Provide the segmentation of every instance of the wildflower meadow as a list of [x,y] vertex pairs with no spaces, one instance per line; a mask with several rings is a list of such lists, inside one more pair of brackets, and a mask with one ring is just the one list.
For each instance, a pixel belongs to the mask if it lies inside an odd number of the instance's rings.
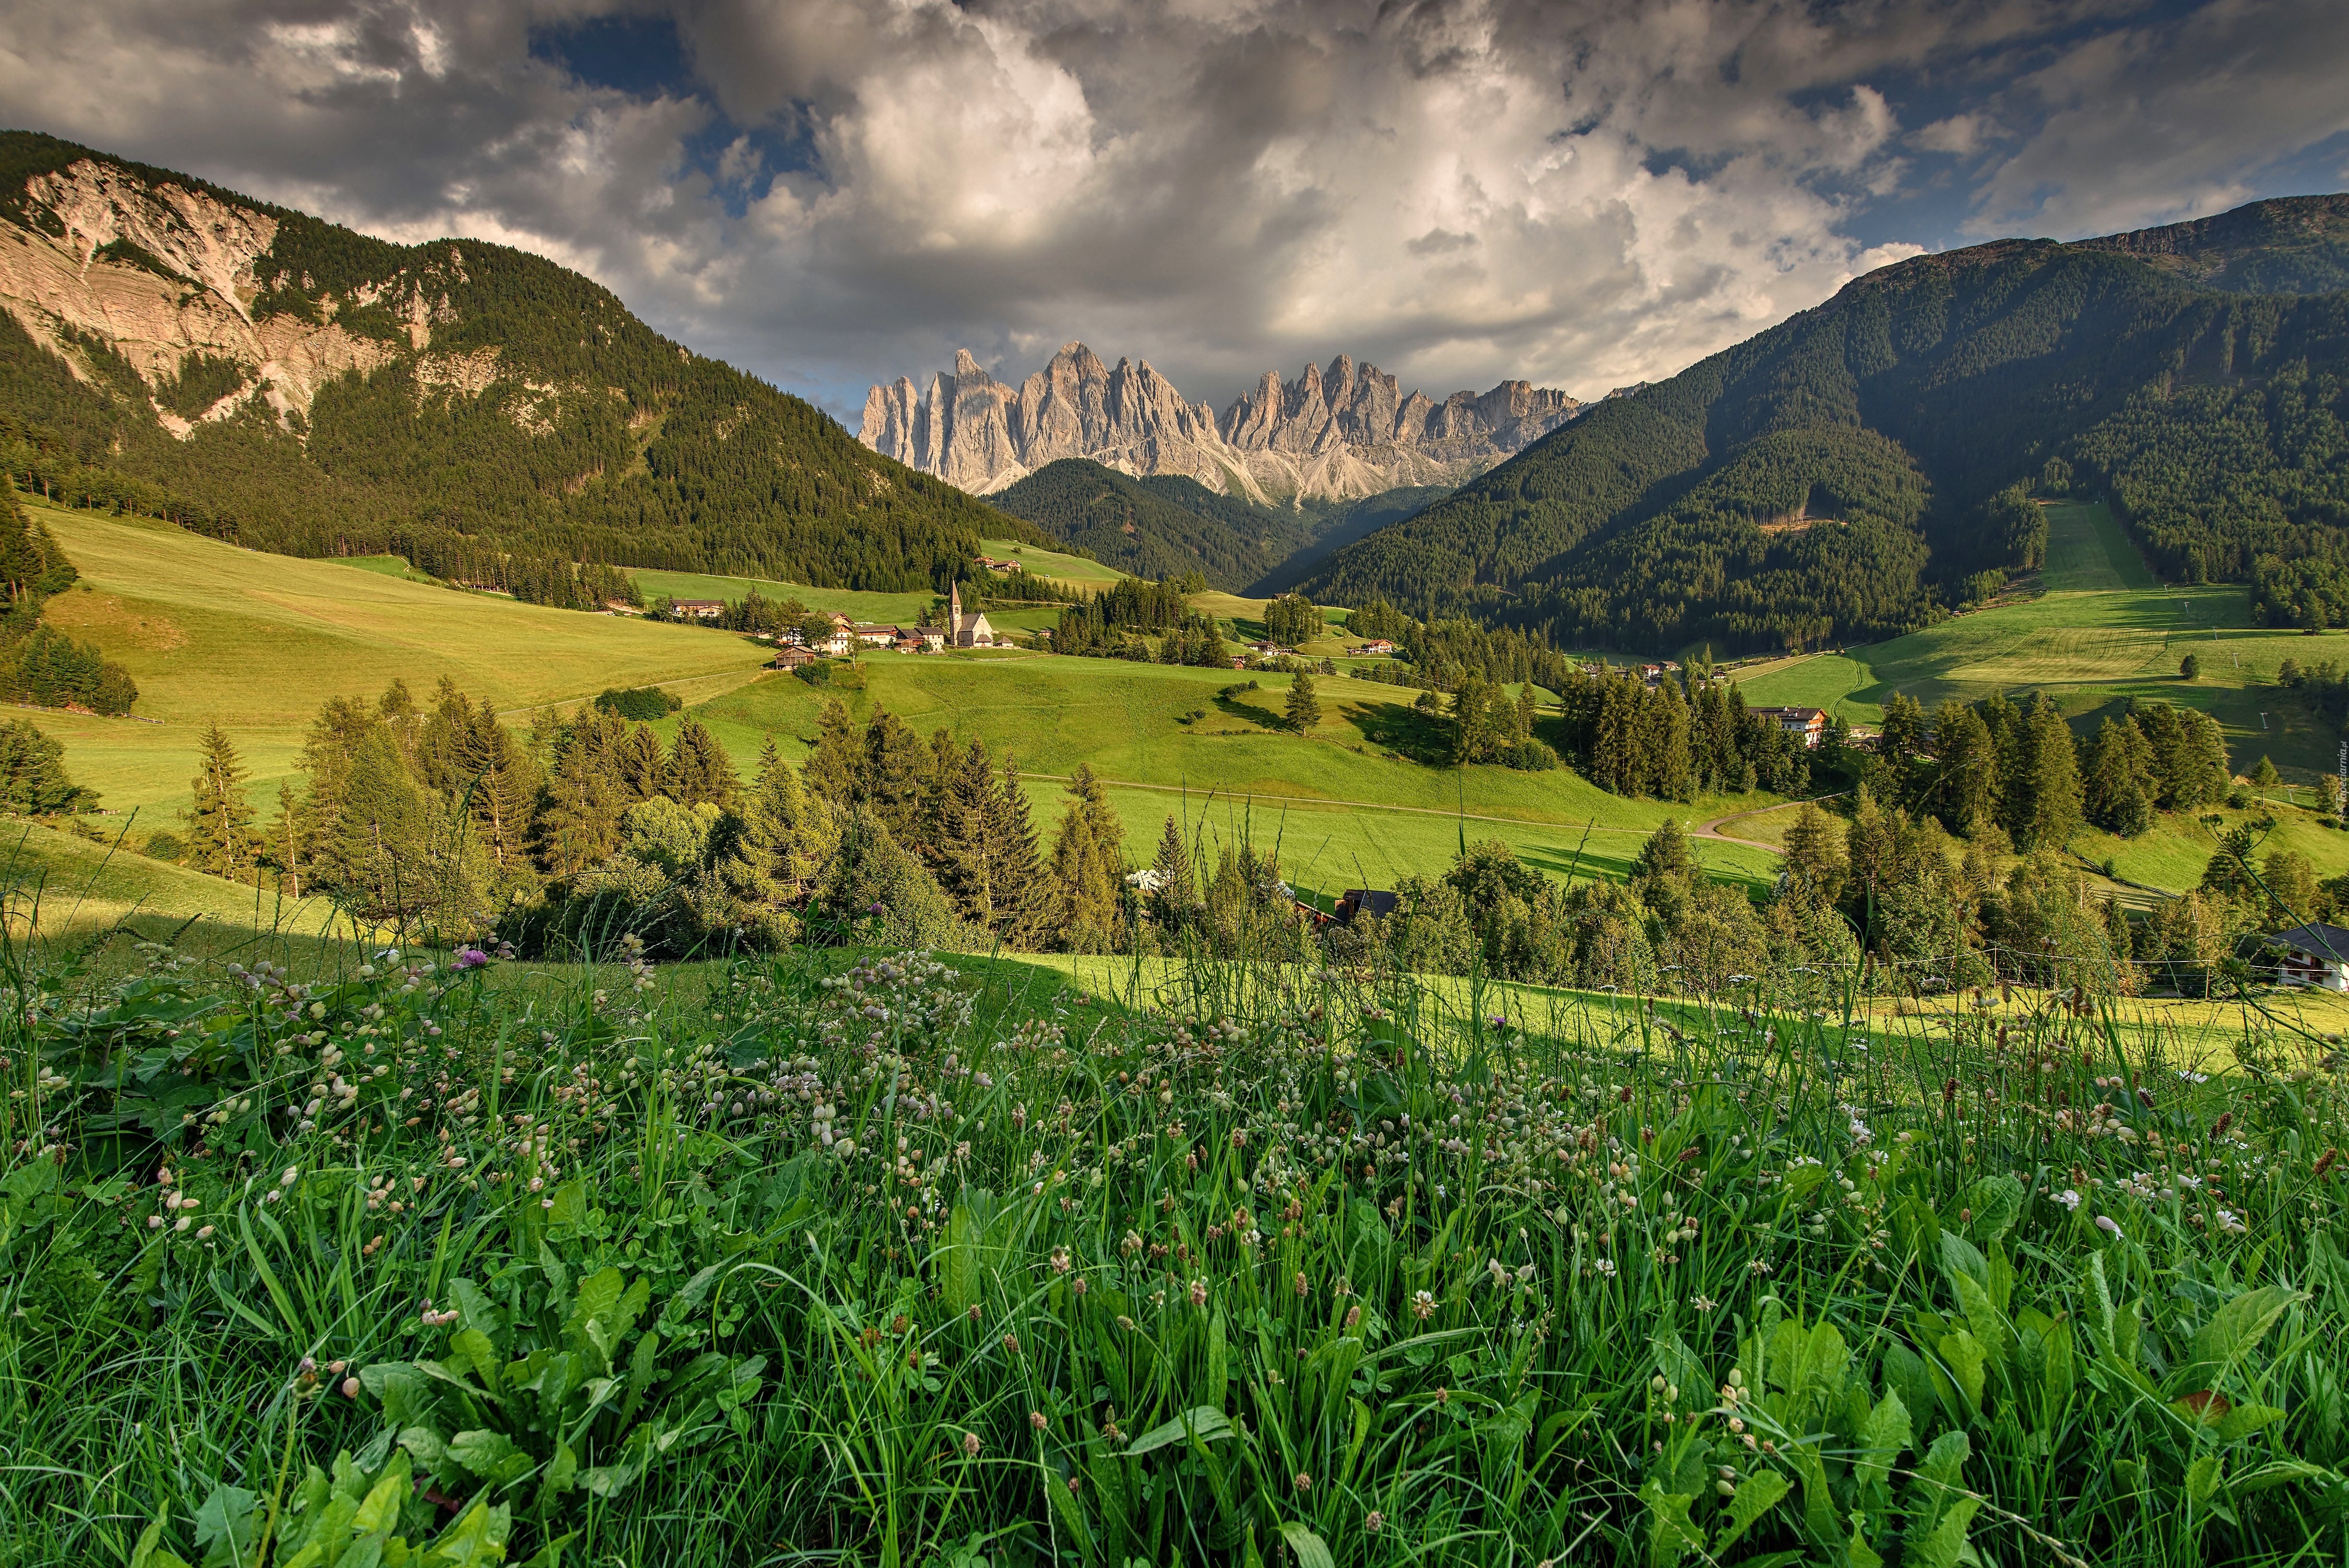
[[2070,992],[1986,991],[1933,1015],[1863,1015],[1831,975],[1660,1002],[1206,955],[1065,975],[1010,958],[806,948],[684,965],[524,966],[487,951],[313,950],[223,963],[119,937],[70,953],[10,951],[0,1128],[0,1562],[223,1568],[478,1563],[1277,1564],[2079,1564],[2341,1562],[2349,1498],[2339,1058],[2250,1000],[2226,1041],[2121,1026],[2109,1003]]

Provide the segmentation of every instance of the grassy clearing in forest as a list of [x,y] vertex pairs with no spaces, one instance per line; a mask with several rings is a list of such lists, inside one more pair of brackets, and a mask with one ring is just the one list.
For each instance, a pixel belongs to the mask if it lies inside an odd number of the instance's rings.
[[[2262,753],[2302,784],[2337,767],[2337,737],[2273,684],[2282,660],[2349,662],[2349,631],[2310,637],[2292,628],[2251,628],[2247,591],[2240,585],[2161,587],[2153,578],[2105,505],[2051,505],[2049,558],[2037,597],[1959,616],[1930,629],[1881,644],[1806,659],[1744,683],[1749,703],[1816,706],[1869,724],[1880,720],[1882,702],[1897,690],[1927,705],[2044,690],[2077,727],[2134,696],[2200,707],[2221,721],[2238,771],[2246,773]],[[2180,679],[2178,661],[2190,651],[2201,659],[2199,680]]]
[[1061,979],[1053,962],[806,952],[694,971],[464,972],[317,950],[293,974],[150,955],[129,977],[39,970],[15,947],[0,1038],[16,1093],[0,1104],[0,1418],[12,1465],[0,1557],[19,1564],[305,1560],[306,1548],[449,1561],[713,1563],[763,1561],[1440,1563],[2291,1563],[2338,1557],[2349,1481],[2337,1340],[2349,1324],[2338,1159],[2349,1103],[2289,1027],[2253,1018],[2222,1051],[2194,1052],[2042,997],[1961,1016],[1845,1017],[1831,976],[1786,976],[1713,1006],[1526,996],[1520,989],[1197,959],[1156,965],[1146,989]]

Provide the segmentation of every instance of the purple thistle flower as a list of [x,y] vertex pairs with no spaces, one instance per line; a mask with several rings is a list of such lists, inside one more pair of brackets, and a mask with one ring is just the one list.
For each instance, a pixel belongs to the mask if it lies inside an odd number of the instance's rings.
[[477,947],[467,946],[457,950],[452,962],[452,967],[460,973],[482,967],[491,962],[490,954]]

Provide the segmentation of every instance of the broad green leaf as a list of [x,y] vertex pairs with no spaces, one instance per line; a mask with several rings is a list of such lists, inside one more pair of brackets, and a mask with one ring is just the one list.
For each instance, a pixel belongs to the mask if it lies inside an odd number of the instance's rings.
[[1889,1388],[1861,1426],[1858,1434],[1859,1453],[1854,1459],[1855,1472],[1863,1484],[1886,1481],[1891,1465],[1913,1439],[1909,1415],[1898,1392]]
[[1651,1518],[1651,1533],[1648,1558],[1650,1568],[1673,1568],[1689,1551],[1702,1548],[1703,1539],[1688,1519],[1694,1498],[1687,1493],[1666,1493],[1661,1481],[1651,1477],[1639,1494]]
[[1917,1468],[1903,1498],[1910,1519],[1910,1533],[1930,1533],[1942,1513],[1963,1494],[1961,1477],[1963,1464],[1971,1451],[1970,1440],[1963,1430],[1951,1430],[1936,1439]]
[[486,1429],[471,1429],[455,1434],[447,1444],[449,1457],[490,1485],[502,1487],[527,1475],[535,1469],[535,1461],[502,1434]]
[[2226,1367],[2250,1352],[2290,1306],[2305,1298],[2302,1294],[2281,1285],[2268,1285],[2246,1291],[2221,1306],[2193,1337],[2192,1358],[2197,1365]]
[[[2012,1328],[1994,1304],[1987,1288],[1965,1273],[1952,1274],[1951,1284],[1962,1306],[1973,1338],[1981,1344],[1984,1360],[1990,1367],[2003,1367],[2013,1359],[2013,1336]],[[1979,1404],[1979,1387],[1974,1390]]]
[[2198,1505],[2207,1503],[2218,1486],[2221,1472],[2220,1456],[2214,1453],[2205,1453],[2195,1460],[2188,1468],[2185,1477],[2185,1491],[2189,1500]]
[[449,1345],[451,1353],[472,1368],[484,1388],[492,1391],[498,1387],[501,1361],[493,1343],[484,1332],[469,1326],[452,1336]]
[[1955,1497],[1930,1532],[1921,1539],[1908,1542],[1903,1553],[1903,1568],[1955,1568],[1967,1555],[1966,1535],[1971,1519],[1981,1505],[1979,1498],[1967,1494]]
[[1205,1442],[1230,1436],[1233,1430],[1229,1418],[1220,1410],[1203,1406],[1152,1429],[1134,1439],[1124,1451],[1130,1457],[1140,1457],[1173,1443],[1191,1439]]
[[1727,1510],[1727,1521],[1712,1546],[1712,1555],[1718,1558],[1778,1503],[1791,1489],[1791,1483],[1778,1471],[1766,1470],[1758,1472],[1739,1484]]
[[1855,1521],[1850,1539],[1846,1544],[1846,1559],[1852,1568],[1883,1568],[1883,1559],[1866,1540],[1859,1522]]
[[184,1560],[159,1543],[163,1522],[159,1519],[148,1524],[137,1540],[129,1563],[129,1568],[191,1568]]
[[397,1523],[400,1510],[413,1492],[409,1453],[404,1449],[398,1449],[357,1507],[350,1524],[356,1533],[372,1534],[389,1530]]
[[2253,1404],[2234,1406],[2217,1424],[2217,1436],[2223,1441],[2237,1441],[2283,1418],[2287,1412],[2278,1408]]
[[1280,1525],[1281,1534],[1297,1560],[1299,1568],[1336,1568],[1334,1556],[1322,1538],[1301,1522],[1288,1521]]
[[1968,1204],[1972,1215],[1970,1230],[1986,1243],[2002,1237],[2011,1229],[2021,1212],[2026,1193],[2023,1184],[2010,1174],[1999,1174],[1978,1181],[1971,1191]]
[[1976,1284],[1988,1288],[1989,1262],[1981,1250],[1955,1230],[1944,1229],[1940,1233],[1940,1262],[1945,1274],[1954,1277],[1961,1274],[1971,1276]]
[[1986,1356],[1983,1346],[1971,1332],[1961,1329],[1943,1336],[1937,1347],[1942,1363],[1962,1392],[1970,1408],[1978,1414],[1982,1407]]

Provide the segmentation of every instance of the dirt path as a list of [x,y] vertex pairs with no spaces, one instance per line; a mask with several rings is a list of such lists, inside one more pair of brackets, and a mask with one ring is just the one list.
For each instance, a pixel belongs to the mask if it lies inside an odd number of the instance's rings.
[[[1780,846],[1723,833],[1718,830],[1723,824],[1780,810],[1802,802],[1781,802],[1775,804],[1716,817],[1692,829],[1692,836],[1736,844],[1764,851],[1773,854],[1784,854]],[[1811,798],[1816,800],[1834,799],[1848,791],[1838,791],[1826,796]]]

